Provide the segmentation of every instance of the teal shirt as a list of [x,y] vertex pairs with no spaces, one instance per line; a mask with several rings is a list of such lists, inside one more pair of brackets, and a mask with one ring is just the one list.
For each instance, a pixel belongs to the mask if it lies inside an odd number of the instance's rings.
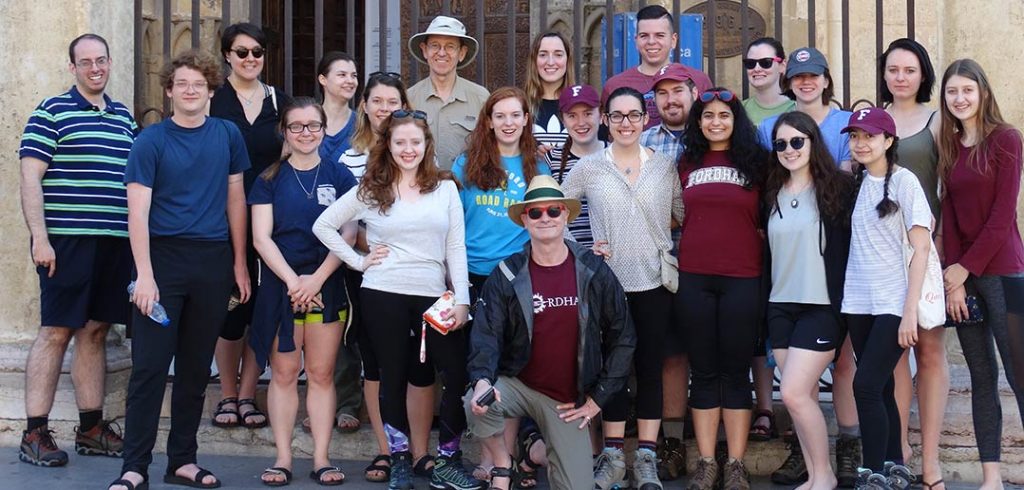
[[[522,200],[528,185],[524,175],[521,156],[501,157],[502,165],[508,176],[505,185],[488,191],[484,191],[473,185],[466,182],[464,178],[466,158],[464,154],[457,156],[452,168],[453,173],[462,185],[460,197],[465,215],[465,237],[469,273],[488,276],[500,261],[515,253],[520,252],[529,238],[527,231],[510,220],[507,213],[510,206]],[[550,175],[550,168],[542,162],[538,162],[538,169],[541,174]]]

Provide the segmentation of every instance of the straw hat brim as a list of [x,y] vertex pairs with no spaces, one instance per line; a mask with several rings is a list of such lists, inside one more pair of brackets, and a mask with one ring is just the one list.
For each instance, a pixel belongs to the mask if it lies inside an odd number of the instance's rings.
[[456,66],[460,69],[469,65],[475,58],[479,49],[479,45],[476,39],[467,35],[463,35],[445,31],[426,31],[412,36],[408,42],[408,49],[411,55],[420,63],[427,64],[427,60],[424,57],[422,51],[419,46],[421,42],[425,42],[427,37],[432,35],[453,37],[461,39],[465,41],[468,48],[465,59]]
[[508,215],[511,220],[519,226],[523,227],[522,215],[527,206],[534,203],[549,202],[560,202],[564,204],[568,210],[568,216],[567,223],[573,222],[579,215],[581,211],[581,204],[579,200],[568,198],[563,198],[543,197],[519,202],[510,206],[508,210]]

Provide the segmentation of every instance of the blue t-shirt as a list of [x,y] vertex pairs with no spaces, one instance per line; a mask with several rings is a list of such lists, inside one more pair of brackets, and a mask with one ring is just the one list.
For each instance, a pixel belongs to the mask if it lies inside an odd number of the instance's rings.
[[[506,184],[486,192],[464,180],[465,154],[461,154],[454,162],[452,171],[463,187],[459,192],[465,214],[465,237],[469,272],[478,275],[489,275],[499,262],[515,253],[520,252],[529,238],[527,231],[514,223],[508,218],[507,211],[510,206],[522,200],[528,185],[523,175],[522,156],[502,157],[502,164],[508,176]],[[541,174],[550,175],[550,168],[543,162],[538,162],[538,169]]]
[[129,155],[124,180],[126,184],[137,183],[153,189],[149,220],[149,230],[151,236],[227,242],[229,235],[226,213],[228,176],[241,173],[251,167],[244,140],[236,125],[223,119],[208,117],[202,125],[196,128],[185,128],[177,125],[169,118],[145,129],[136,140]]
[[[839,110],[833,108],[819,126],[829,152],[835,160],[836,165],[840,165],[844,161],[852,160],[849,148],[849,135],[840,131],[848,125],[851,112]],[[775,115],[764,119],[758,128],[760,142],[767,150],[772,151],[772,129],[780,115]]]
[[356,114],[354,111],[345,126],[334,135],[325,135],[318,150],[320,157],[323,162],[328,162],[335,163],[339,162],[341,157],[351,146],[351,138],[355,128]]
[[[355,176],[341,164],[323,161],[316,167],[309,170],[298,171],[286,161],[281,163],[277,174],[269,181],[260,176],[255,181],[247,201],[251,205],[272,204],[273,226],[271,237],[289,265],[296,270],[305,266],[318,266],[329,251],[312,232],[312,226],[321,213],[339,197],[356,185]],[[312,196],[307,195],[307,191],[313,192]]]

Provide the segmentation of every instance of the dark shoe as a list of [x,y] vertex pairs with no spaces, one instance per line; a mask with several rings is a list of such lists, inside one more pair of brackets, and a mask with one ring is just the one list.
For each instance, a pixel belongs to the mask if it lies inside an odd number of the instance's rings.
[[790,452],[789,455],[780,468],[771,474],[771,481],[776,484],[783,485],[798,485],[808,480],[808,472],[802,452],[798,442],[791,442],[788,446]]
[[[221,485],[221,481],[215,477],[212,472],[200,467],[194,478],[189,478],[180,476],[175,473],[176,469],[165,474],[164,479],[164,483],[174,485],[180,485],[195,488],[219,488]],[[206,476],[214,476],[215,480],[213,483],[202,483]]]
[[[752,419],[753,423],[750,429],[748,437],[748,441],[764,442],[778,437],[778,433],[776,425],[774,413],[772,411],[759,409],[754,411]],[[769,422],[766,424],[756,424],[757,420],[765,417]]]
[[537,470],[542,467],[530,458],[530,452],[533,446],[539,442],[543,442],[543,439],[539,431],[535,427],[530,430],[521,430],[517,436],[518,456],[514,461],[513,480],[512,487],[520,490],[536,488],[537,484]]
[[413,477],[411,455],[408,451],[402,451],[392,455],[392,465],[388,485],[388,490],[410,490],[414,488],[412,479]]
[[391,455],[381,454],[376,456],[364,470],[364,477],[367,481],[374,482],[384,482],[389,480],[391,471]]
[[839,488],[853,488],[858,478],[858,469],[862,463],[862,450],[860,438],[841,434],[836,440],[836,472]]
[[68,460],[68,456],[66,452],[58,448],[52,436],[53,431],[48,430],[48,427],[44,425],[31,431],[24,431],[19,453],[19,459],[24,462],[39,466],[48,467],[55,467],[67,465]]
[[658,460],[658,475],[660,480],[665,481],[673,481],[686,474],[686,448],[679,439],[670,437],[664,439],[657,452]]
[[[238,408],[238,399],[235,397],[227,397],[218,402],[216,409],[211,420],[211,424],[215,427],[224,428],[230,428],[240,426],[241,417]],[[225,422],[218,421],[217,418],[222,415],[230,415],[234,417],[230,420]],[[234,405],[234,408],[228,408],[227,405]]]
[[115,486],[123,486],[129,490],[149,490],[148,481],[145,480],[137,485],[134,484],[129,480],[121,478],[116,480],[115,480],[108,485],[108,489]]
[[[264,470],[260,478],[262,484],[271,487],[277,487],[289,485],[293,477],[291,472],[289,469],[281,467],[272,467]],[[266,476],[283,476],[284,480],[268,480],[264,478]]]
[[495,479],[508,479],[508,487],[506,488],[512,489],[512,483],[513,473],[510,468],[497,467],[493,467],[490,471],[490,480],[493,484],[488,488],[494,490],[492,489],[502,490],[493,483]]
[[114,457],[122,457],[123,444],[122,431],[119,425],[110,421],[101,421],[99,424],[88,431],[82,432],[75,428],[76,435],[75,448],[77,453],[81,455],[100,455]]
[[884,474],[874,473],[869,469],[865,468],[857,468],[857,477],[854,483],[855,490],[894,490],[894,488],[889,485],[888,480]]
[[[345,480],[345,475],[339,467],[333,466],[326,466],[310,472],[309,477],[321,486],[337,486],[343,484]],[[341,476],[341,478],[336,480],[326,480],[322,477],[329,474],[337,474]]]
[[719,466],[714,458],[700,458],[697,463],[697,467],[688,484],[685,490],[712,490],[718,487],[719,473]]
[[[255,429],[267,427],[269,424],[268,418],[265,413],[258,409],[253,398],[238,400],[237,404],[238,408],[241,413],[241,418],[240,425],[249,429]],[[256,418],[261,417],[263,419],[251,423],[250,418]],[[243,411],[242,407],[247,405],[252,407],[252,409]]]
[[436,462],[435,458],[428,453],[418,458],[412,467],[412,471],[415,476],[426,478],[430,478],[432,477]]
[[724,465],[722,479],[722,490],[750,490],[750,476],[742,460],[735,459],[731,459]]
[[884,462],[884,473],[890,486],[897,490],[908,490],[917,479],[907,467],[890,462]]
[[486,488],[486,483],[474,478],[465,468],[462,463],[461,454],[461,450],[451,457],[441,455],[436,458],[430,481],[430,487],[439,490],[478,490]]

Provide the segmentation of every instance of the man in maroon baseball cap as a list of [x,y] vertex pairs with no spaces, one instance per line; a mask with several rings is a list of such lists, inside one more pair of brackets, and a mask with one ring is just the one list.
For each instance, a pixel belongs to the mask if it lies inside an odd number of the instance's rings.
[[676,160],[683,151],[682,134],[691,106],[699,94],[712,86],[709,78],[703,73],[679,63],[669,63],[655,73],[653,87],[655,103],[661,118],[661,123],[646,129],[640,139],[641,146],[647,147],[659,153],[666,153]]

